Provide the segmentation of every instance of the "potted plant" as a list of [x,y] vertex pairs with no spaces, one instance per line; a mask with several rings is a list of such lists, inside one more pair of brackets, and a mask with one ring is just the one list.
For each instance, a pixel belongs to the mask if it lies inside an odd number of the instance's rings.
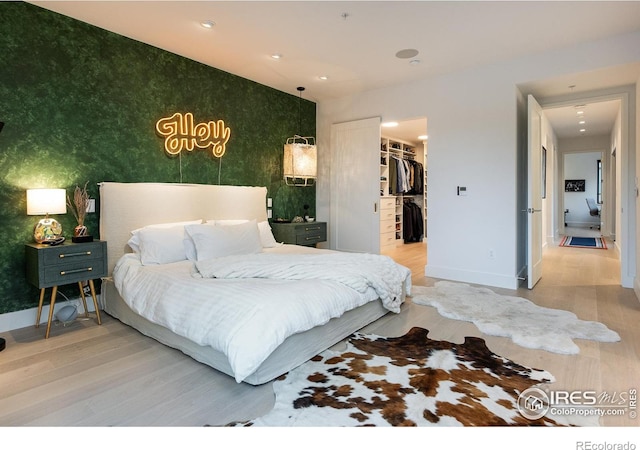
[[78,225],[74,229],[74,234],[72,240],[74,242],[89,242],[94,239],[88,234],[88,230],[84,223],[85,218],[90,201],[90,197],[87,191],[88,180],[82,189],[76,185],[74,192],[73,200],[67,195],[67,206],[72,212],[77,221]]

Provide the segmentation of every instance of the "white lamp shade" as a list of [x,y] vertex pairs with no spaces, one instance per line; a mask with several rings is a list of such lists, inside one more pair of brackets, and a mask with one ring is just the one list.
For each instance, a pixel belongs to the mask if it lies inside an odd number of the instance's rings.
[[285,180],[301,179],[306,181],[317,178],[317,150],[315,145],[296,143],[285,144],[284,149],[284,159],[283,163]]
[[29,189],[27,192],[27,215],[66,214],[66,193],[65,189]]

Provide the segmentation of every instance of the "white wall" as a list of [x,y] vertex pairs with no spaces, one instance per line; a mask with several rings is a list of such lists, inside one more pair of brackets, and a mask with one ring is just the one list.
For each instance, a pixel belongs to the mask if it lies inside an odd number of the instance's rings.
[[[382,121],[427,117],[429,140],[428,199],[428,261],[425,273],[429,276],[509,288],[517,287],[526,243],[522,225],[523,194],[524,178],[522,159],[526,146],[523,140],[522,121],[523,94],[516,87],[519,83],[627,63],[640,60],[640,32],[609,39],[468,70],[334,100],[319,102],[318,109],[319,176],[317,190],[318,218],[331,222],[329,203],[331,193],[330,124],[376,116],[380,116]],[[460,185],[468,187],[467,197],[457,197],[455,187]],[[489,249],[493,249],[495,257],[489,258]]]
[[[587,152],[583,153],[564,153],[564,180],[575,180],[580,179],[585,180],[585,192],[564,192],[564,208],[570,212],[566,214],[566,221],[568,226],[573,227],[597,227],[600,223],[600,218],[591,216],[586,202],[586,198],[592,198],[595,202],[597,199],[597,161],[602,159],[602,152]],[[563,140],[560,140],[560,148],[562,151]]]
[[[640,138],[636,137],[636,155],[635,176],[632,196],[635,196],[636,214],[636,223],[638,227],[640,227],[640,199],[639,195],[640,183],[639,179],[640,177],[640,154]],[[640,299],[640,239],[636,239],[636,249],[635,247],[636,262],[634,282],[634,288],[637,298]],[[635,126],[637,133],[640,133],[640,112],[636,115]],[[636,104],[640,110],[640,89],[636,88]],[[640,86],[640,78],[636,81],[636,86]]]

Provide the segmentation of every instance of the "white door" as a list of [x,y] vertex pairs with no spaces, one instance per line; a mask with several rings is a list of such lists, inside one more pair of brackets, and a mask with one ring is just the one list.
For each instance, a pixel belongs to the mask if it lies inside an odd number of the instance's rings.
[[527,272],[528,288],[532,289],[542,276],[542,158],[542,109],[533,96],[528,95],[528,178],[527,224]]
[[331,239],[332,248],[343,251],[380,253],[380,227],[379,208],[380,194],[379,190],[380,156],[380,117],[366,119],[332,125],[331,132]]

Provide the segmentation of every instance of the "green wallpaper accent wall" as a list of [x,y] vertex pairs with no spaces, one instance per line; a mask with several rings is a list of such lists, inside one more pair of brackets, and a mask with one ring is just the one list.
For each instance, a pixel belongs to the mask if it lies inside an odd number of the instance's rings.
[[[172,182],[266,186],[273,201],[273,217],[302,216],[304,203],[310,205],[310,215],[315,215],[315,187],[290,187],[282,179],[282,152],[287,138],[297,134],[315,137],[316,107],[314,103],[202,64],[26,3],[18,2],[0,2],[0,48],[2,52],[0,67],[0,120],[6,123],[0,135],[0,216],[4,245],[0,246],[0,314],[37,306],[38,290],[27,284],[24,273],[24,243],[32,241],[32,229],[38,217],[26,215],[26,189],[39,187],[64,188],[71,194],[75,187],[89,181],[89,193],[98,198],[98,183],[102,181],[137,182]],[[196,123],[222,119],[232,131],[222,159],[214,158],[209,151],[199,150],[176,157],[166,156],[163,147],[163,140],[155,134],[155,121],[177,112],[192,112]],[[75,225],[73,214],[57,216],[69,238]],[[93,235],[98,236],[98,213],[88,215],[86,224]],[[68,286],[62,292],[77,298],[77,290]]]

